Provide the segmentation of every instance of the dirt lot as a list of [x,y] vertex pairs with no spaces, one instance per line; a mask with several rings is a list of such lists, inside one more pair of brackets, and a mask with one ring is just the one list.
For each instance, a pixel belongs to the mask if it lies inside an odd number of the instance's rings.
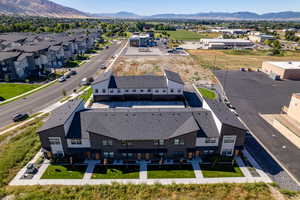
[[231,50],[223,51],[225,50],[189,50],[188,52],[195,57],[198,61],[204,67],[212,68],[214,66],[221,69],[238,69],[242,67],[247,68],[253,68],[251,69],[261,68],[263,61],[289,61],[294,60],[300,57],[300,52],[285,52],[285,56],[268,56],[268,52],[262,51],[255,51],[235,52]]
[[207,81],[211,79],[213,75],[209,70],[201,67],[199,63],[194,59],[190,56],[150,56],[128,57],[124,56],[119,59],[114,68],[114,72],[118,75],[140,75],[149,74],[162,75],[162,69],[165,68],[179,73],[185,81],[191,83],[191,82],[195,83],[203,81]]

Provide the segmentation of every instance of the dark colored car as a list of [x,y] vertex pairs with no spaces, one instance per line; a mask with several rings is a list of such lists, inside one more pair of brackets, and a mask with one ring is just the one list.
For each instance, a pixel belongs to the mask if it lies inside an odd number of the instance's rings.
[[24,120],[30,117],[29,116],[28,114],[19,114],[13,117],[13,119],[14,122],[19,122]]
[[31,163],[27,166],[25,173],[28,174],[36,174],[38,171],[35,165]]
[[71,70],[70,73],[72,75],[76,75],[78,73],[74,70]]

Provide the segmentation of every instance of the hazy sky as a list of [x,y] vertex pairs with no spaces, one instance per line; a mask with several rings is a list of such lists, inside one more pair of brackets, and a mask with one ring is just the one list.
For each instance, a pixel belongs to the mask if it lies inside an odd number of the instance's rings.
[[78,9],[82,11],[90,12],[95,13],[106,13],[123,11],[127,11],[136,13],[142,15],[148,15],[160,13],[195,13],[199,12],[222,11],[228,12],[243,11],[252,11],[260,13],[270,12],[285,11],[300,11],[300,0],[51,0],[57,3]]

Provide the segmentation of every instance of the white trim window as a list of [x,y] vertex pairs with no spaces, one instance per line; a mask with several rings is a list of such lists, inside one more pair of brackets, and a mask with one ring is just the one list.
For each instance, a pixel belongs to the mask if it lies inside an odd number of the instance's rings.
[[60,137],[49,137],[48,140],[49,140],[49,144],[52,145],[61,145],[61,142]]
[[234,149],[236,141],[236,136],[234,135],[225,135],[227,136],[223,136],[222,147],[221,151],[221,155],[228,156],[232,156],[234,152]]
[[184,145],[184,140],[182,139],[174,139],[174,145]]
[[74,145],[81,145],[82,144],[82,140],[80,139],[71,139],[71,144]]
[[112,146],[113,142],[112,140],[103,140],[102,143],[103,146]]
[[205,141],[206,144],[213,144],[217,143],[217,138],[206,138]]

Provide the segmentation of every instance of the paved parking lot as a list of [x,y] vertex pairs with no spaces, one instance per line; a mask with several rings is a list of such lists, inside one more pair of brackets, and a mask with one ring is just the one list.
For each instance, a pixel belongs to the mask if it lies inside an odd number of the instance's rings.
[[125,54],[127,56],[163,56],[164,54],[160,49],[156,47],[142,48],[128,47]]
[[[251,131],[264,145],[294,176],[300,182],[300,150],[269,124],[260,117],[258,113],[267,114],[273,114],[280,113],[282,106],[289,104],[292,94],[300,91],[300,81],[276,81],[272,80],[265,74],[258,72],[225,71],[224,71],[216,71],[215,74],[223,86],[227,96],[243,120],[247,125]],[[246,141],[246,147],[258,160],[264,168],[273,178],[276,181],[284,187],[291,189],[299,189],[282,169],[264,150],[250,134]]]

